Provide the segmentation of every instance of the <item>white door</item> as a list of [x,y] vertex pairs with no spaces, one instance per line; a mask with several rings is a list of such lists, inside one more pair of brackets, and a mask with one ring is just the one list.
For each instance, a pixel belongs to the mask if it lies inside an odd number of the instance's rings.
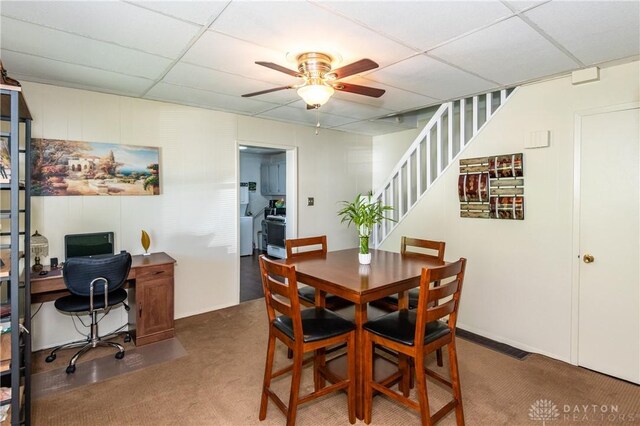
[[639,152],[640,138],[640,111],[637,107],[582,117],[580,152],[580,220],[579,239],[580,255],[579,280],[578,365],[640,384],[640,212],[639,208],[640,162]]

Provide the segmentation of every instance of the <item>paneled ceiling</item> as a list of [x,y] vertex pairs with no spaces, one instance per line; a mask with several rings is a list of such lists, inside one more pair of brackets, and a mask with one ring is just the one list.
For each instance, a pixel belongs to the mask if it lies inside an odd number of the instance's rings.
[[[279,1],[1,1],[1,21],[0,56],[9,74],[16,79],[176,103],[313,126],[319,116],[322,127],[371,135],[385,134],[405,129],[409,124],[400,120],[378,120],[385,117],[430,106],[449,100],[535,80],[610,61],[636,59],[640,53],[640,1],[624,1]],[[242,99],[241,94],[297,83],[297,78],[254,64],[265,60],[296,69],[287,57],[309,50],[340,55],[342,66],[366,57],[376,61],[380,67],[342,81],[385,89],[386,93],[379,99],[338,92],[319,111],[307,110],[295,90],[286,90]]]

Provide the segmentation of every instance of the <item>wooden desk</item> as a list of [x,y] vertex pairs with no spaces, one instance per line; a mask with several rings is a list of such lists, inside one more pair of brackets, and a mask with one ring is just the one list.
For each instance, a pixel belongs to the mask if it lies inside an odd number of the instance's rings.
[[317,305],[324,306],[324,293],[334,294],[355,304],[356,342],[356,414],[359,419],[363,419],[364,391],[364,368],[363,331],[362,326],[367,320],[367,303],[398,292],[400,308],[406,308],[408,304],[406,291],[419,285],[422,268],[442,265],[444,263],[414,254],[401,254],[378,250],[372,250],[371,265],[359,265],[358,248],[329,252],[325,255],[304,256],[283,260],[286,264],[295,266],[298,280],[317,289],[316,296]]
[[[132,265],[125,288],[136,289],[128,292],[129,318],[129,327],[136,345],[139,346],[174,337],[174,270],[175,260],[164,252],[152,254],[148,256],[138,255],[132,255]],[[52,270],[45,268],[48,272],[47,276],[31,275],[31,303],[38,303],[50,301],[69,294],[64,283],[61,269]]]

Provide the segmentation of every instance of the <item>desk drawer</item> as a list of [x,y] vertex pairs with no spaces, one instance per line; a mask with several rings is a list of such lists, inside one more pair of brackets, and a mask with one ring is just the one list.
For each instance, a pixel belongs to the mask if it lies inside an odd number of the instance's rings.
[[135,275],[136,280],[147,280],[161,278],[168,278],[173,277],[174,273],[174,264],[167,264],[165,265],[160,265],[149,267],[141,268],[137,268]]

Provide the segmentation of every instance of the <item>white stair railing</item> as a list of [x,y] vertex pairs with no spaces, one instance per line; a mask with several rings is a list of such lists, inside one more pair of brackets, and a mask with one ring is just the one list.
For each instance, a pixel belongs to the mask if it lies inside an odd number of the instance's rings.
[[495,113],[503,106],[515,89],[511,88],[457,100],[442,104],[394,168],[389,177],[378,191],[374,193],[373,198],[393,207],[393,211],[387,212],[387,216],[396,222],[384,221],[374,229],[373,242],[377,249],[393,230],[407,215],[428,190],[481,130]]

